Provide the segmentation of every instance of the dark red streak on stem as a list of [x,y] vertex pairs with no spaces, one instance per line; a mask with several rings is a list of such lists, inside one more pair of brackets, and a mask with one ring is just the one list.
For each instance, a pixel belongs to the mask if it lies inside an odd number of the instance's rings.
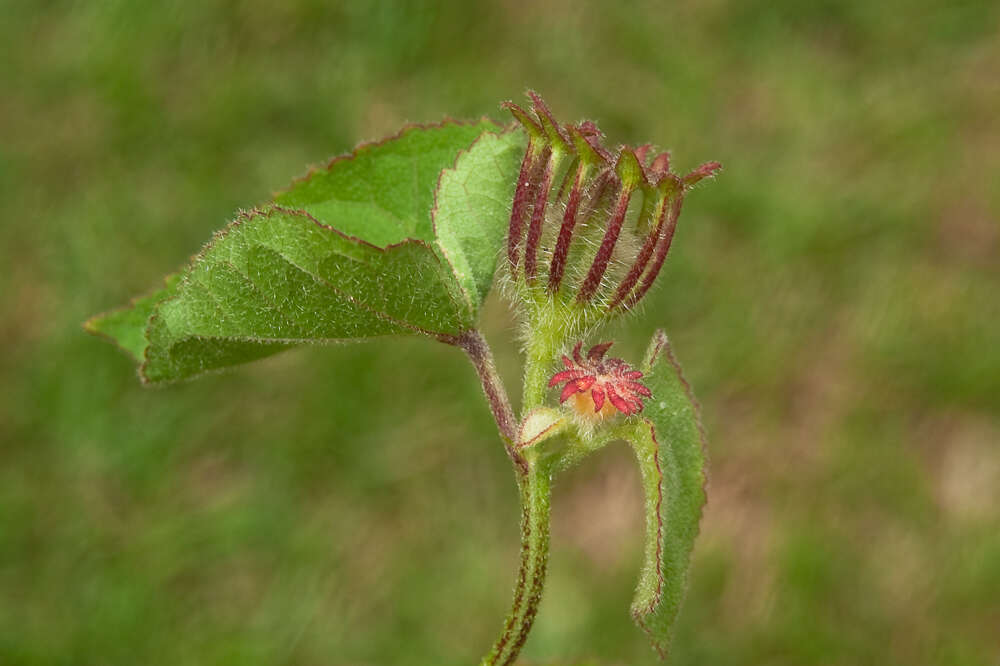
[[531,593],[528,598],[525,614],[525,618],[522,624],[521,630],[515,641],[513,651],[515,655],[519,653],[525,642],[532,626],[540,604],[547,566],[547,553],[543,552],[536,555]]
[[[504,655],[505,649],[510,641],[516,620],[524,598],[524,593],[528,567],[530,562],[529,544],[530,530],[530,520],[526,506],[522,510],[522,544],[520,556],[521,560],[519,568],[515,595],[510,613],[505,623],[504,628],[491,653],[491,657],[487,663],[491,666],[497,664],[497,659]],[[509,659],[505,659],[504,664],[509,663]]]
[[663,528],[662,511],[664,476],[660,461],[661,453],[660,444],[656,437],[655,430],[651,423],[647,421],[654,447],[654,458],[657,474],[656,486],[657,494],[655,513],[657,521],[655,564],[657,575],[657,588],[647,607],[638,613],[633,613],[634,618],[642,629],[652,640],[654,647],[661,659],[665,659],[667,655],[659,640],[655,637],[646,620],[647,616],[653,613],[655,608],[661,602],[664,578],[662,545],[663,541]]

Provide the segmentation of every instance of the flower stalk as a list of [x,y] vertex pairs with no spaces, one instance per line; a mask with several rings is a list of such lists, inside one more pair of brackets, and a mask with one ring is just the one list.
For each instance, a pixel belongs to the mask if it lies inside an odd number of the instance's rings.
[[529,462],[528,473],[518,476],[518,481],[522,511],[520,563],[512,606],[499,636],[491,649],[481,661],[481,666],[505,666],[514,663],[527,637],[536,615],[541,598],[547,569],[549,548],[551,493],[549,466],[534,456]]

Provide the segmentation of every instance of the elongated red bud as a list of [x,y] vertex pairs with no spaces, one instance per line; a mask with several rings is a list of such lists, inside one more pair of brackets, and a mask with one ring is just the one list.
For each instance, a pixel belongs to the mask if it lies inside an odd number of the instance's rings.
[[668,216],[666,228],[658,240],[652,264],[647,272],[640,285],[628,302],[628,308],[632,307],[648,292],[660,271],[670,249],[677,222],[683,202],[683,191],[676,196]]
[[548,287],[550,292],[554,292],[559,289],[564,273],[571,240],[577,220],[577,213],[579,208],[586,165],[581,163],[578,168],[568,200],[551,262]]
[[507,242],[507,263],[518,297],[534,311],[551,298],[590,326],[596,319],[630,310],[650,289],[664,263],[672,242],[685,191],[701,180],[714,176],[721,167],[718,162],[707,162],[681,178],[670,171],[670,155],[646,143],[634,149],[622,147],[612,153],[602,145],[603,134],[591,120],[572,125],[561,125],[538,94],[529,90],[531,105],[527,110],[510,101],[504,105],[529,135],[528,148],[520,169],[511,208]]
[[632,150],[622,149],[615,169],[622,183],[616,204],[603,239],[577,297],[578,302],[587,302],[594,296],[601,282],[621,232],[625,217],[632,194],[643,181],[642,167],[640,161]]
[[554,167],[550,151],[544,167],[544,171],[535,193],[532,214],[527,236],[525,248],[525,276],[528,281],[534,281],[536,273],[536,263],[538,247],[542,231],[542,226],[548,201],[548,195],[551,185]]
[[530,205],[537,197],[536,193],[540,185],[538,175],[539,171],[543,170],[548,161],[549,147],[544,147],[538,155],[534,155],[529,144],[529,148],[523,160],[512,206],[508,232],[508,260],[512,270],[515,270],[518,264],[518,250],[523,236],[525,219]]

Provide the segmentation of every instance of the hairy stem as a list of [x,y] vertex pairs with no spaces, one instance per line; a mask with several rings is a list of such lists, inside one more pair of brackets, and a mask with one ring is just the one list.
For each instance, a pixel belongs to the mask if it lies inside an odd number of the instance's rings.
[[501,633],[490,651],[481,662],[481,666],[505,666],[513,664],[525,641],[535,618],[542,593],[546,571],[549,546],[549,525],[551,492],[549,467],[535,459],[530,459],[527,473],[518,475],[522,511],[521,530],[521,558],[511,611],[508,615]]
[[[551,464],[540,459],[535,451],[519,449],[513,414],[501,381],[496,372],[488,344],[477,331],[470,331],[455,342],[465,350],[476,367],[510,457],[514,463],[522,508],[520,562],[512,605],[500,635],[490,651],[480,663],[484,666],[501,666],[513,664],[525,641],[534,621],[543,590],[549,547],[550,486]],[[527,356],[525,365],[523,408],[524,415],[544,403],[548,376],[552,361],[561,343],[560,331],[536,325],[527,341]]]
[[527,463],[515,447],[517,437],[515,417],[503,382],[496,369],[491,349],[487,341],[478,330],[474,329],[468,331],[454,342],[465,351],[475,367],[508,454],[522,475],[527,472]]
[[522,413],[526,414],[532,409],[544,403],[548,377],[548,371],[553,352],[551,346],[547,341],[535,337],[529,341],[526,351],[525,376],[523,390],[523,404]]

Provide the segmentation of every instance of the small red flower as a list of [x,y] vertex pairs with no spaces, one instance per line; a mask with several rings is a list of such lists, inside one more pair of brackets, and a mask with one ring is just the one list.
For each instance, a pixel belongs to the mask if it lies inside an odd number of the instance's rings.
[[589,350],[585,360],[581,355],[582,342],[578,342],[572,352],[572,359],[564,355],[562,360],[567,369],[555,374],[549,382],[549,388],[565,382],[560,398],[561,404],[573,396],[576,408],[581,414],[591,418],[604,418],[612,415],[615,409],[628,416],[637,413],[643,409],[642,397],[651,397],[651,391],[637,380],[643,376],[642,372],[633,369],[624,360],[617,358],[604,359],[605,354],[613,343],[607,342],[595,345]]

